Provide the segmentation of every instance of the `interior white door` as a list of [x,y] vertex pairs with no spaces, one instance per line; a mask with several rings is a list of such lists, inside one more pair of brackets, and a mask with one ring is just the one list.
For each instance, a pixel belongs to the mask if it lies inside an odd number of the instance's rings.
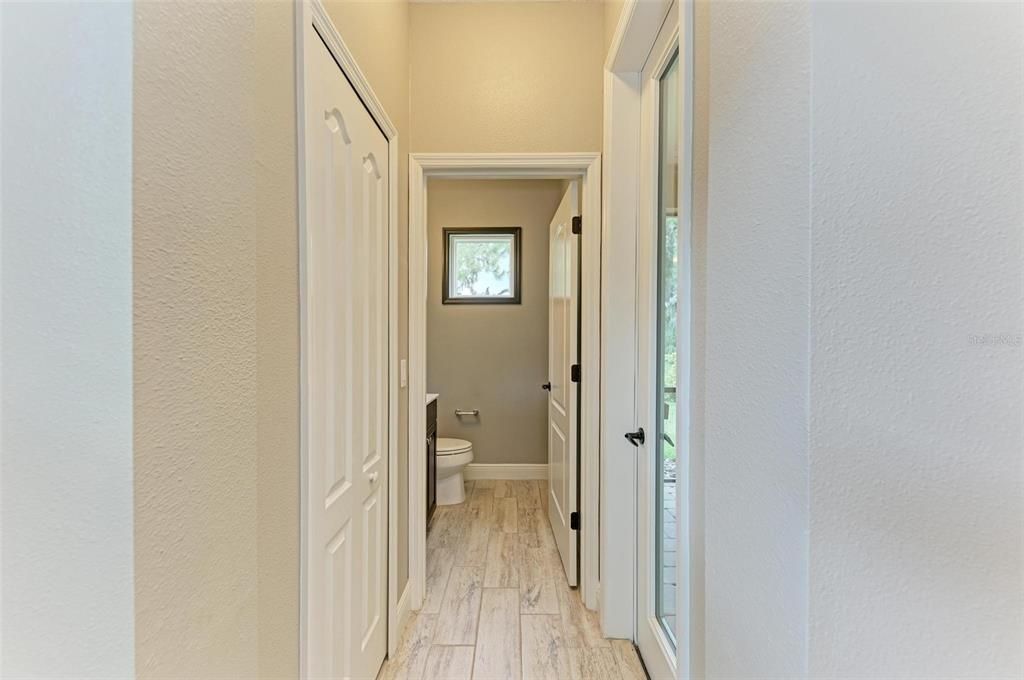
[[573,365],[578,362],[579,259],[579,237],[572,233],[572,219],[579,211],[578,182],[570,183],[550,224],[549,263],[549,388],[548,449],[549,493],[548,511],[549,519],[569,585],[578,585],[578,531],[572,528],[572,514],[578,510],[578,383],[573,381]]
[[308,458],[306,498],[307,504],[307,672],[311,678],[375,678],[386,654],[387,620],[387,449],[387,331],[388,143],[316,32],[307,25],[307,39],[313,50],[306,55],[306,185],[305,285],[306,427]]

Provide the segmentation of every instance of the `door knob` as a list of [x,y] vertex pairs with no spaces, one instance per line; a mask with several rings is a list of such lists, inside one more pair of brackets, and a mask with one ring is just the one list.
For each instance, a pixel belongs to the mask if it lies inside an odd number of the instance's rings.
[[377,482],[378,476],[379,473],[377,471],[373,471],[368,474],[368,479],[370,483],[371,484],[373,484]]
[[550,392],[552,386],[550,382],[546,382],[548,383],[544,383],[541,387],[542,389]]
[[635,447],[639,447],[640,445],[645,443],[645,433],[642,427],[637,430],[638,431],[625,433],[625,438]]

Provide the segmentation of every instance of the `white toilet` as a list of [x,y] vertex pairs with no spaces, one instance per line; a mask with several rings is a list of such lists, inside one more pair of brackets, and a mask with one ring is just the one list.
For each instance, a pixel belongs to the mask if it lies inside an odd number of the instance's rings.
[[473,461],[473,452],[471,442],[461,439],[441,437],[437,439],[436,462],[436,505],[451,505],[465,502],[465,493],[463,471],[466,465]]

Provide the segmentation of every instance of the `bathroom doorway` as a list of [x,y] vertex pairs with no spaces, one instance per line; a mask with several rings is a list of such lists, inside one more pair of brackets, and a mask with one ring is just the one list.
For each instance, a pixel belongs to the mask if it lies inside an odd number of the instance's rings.
[[[467,666],[479,677],[547,673],[535,664],[554,662],[569,676],[570,655],[553,660],[546,652],[567,634],[582,644],[604,646],[598,608],[599,360],[600,161],[598,154],[560,154],[536,156],[429,156],[410,157],[409,442],[424,441],[424,456],[410,448],[410,610],[415,611],[404,638],[417,644],[401,647],[393,663],[400,672]],[[416,645],[430,650],[415,658]],[[627,658],[636,658],[629,644]]]
[[[532,550],[549,550],[530,563],[543,569],[524,578],[550,581],[555,571],[566,590],[578,572],[579,591],[574,591],[582,611],[597,609],[598,448],[600,199],[599,194],[600,160],[597,154],[413,156],[410,161],[409,441],[428,441],[428,412],[436,415],[436,447],[460,456],[466,496],[463,507],[474,513],[491,513],[500,533],[521,534],[516,543]],[[553,268],[550,256],[555,214],[566,195],[574,195],[565,230],[571,236],[575,269],[568,281],[577,287],[578,312],[557,320],[566,333],[558,341],[572,345],[566,376],[576,389],[578,435],[570,435],[567,424],[558,427],[578,453],[561,452],[560,481],[577,496],[574,508],[566,491],[558,492],[558,516],[565,516],[566,542],[578,557],[578,571],[560,551],[548,517],[552,496],[549,481],[549,388],[562,382],[548,366],[552,302],[549,296]],[[449,577],[471,578],[467,564],[428,564],[427,527],[427,460],[410,452],[410,610],[438,607],[427,587],[445,571]],[[510,538],[476,535],[472,530],[458,540],[461,561],[486,565],[512,547]],[[445,506],[439,504],[430,532],[447,533]],[[548,596],[542,584],[537,592],[542,608],[556,606],[554,588]],[[478,578],[507,584],[518,575],[488,575],[485,568]],[[580,463],[575,469],[564,464],[571,456]],[[429,390],[433,409],[413,406],[427,403]],[[436,477],[449,474],[438,465]],[[487,253],[474,259],[474,250]]]

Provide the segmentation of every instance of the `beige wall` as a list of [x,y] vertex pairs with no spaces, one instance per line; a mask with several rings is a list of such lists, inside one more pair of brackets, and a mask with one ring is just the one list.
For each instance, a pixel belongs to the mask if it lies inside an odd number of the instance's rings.
[[625,3],[624,0],[607,0],[603,3],[605,8],[604,19],[604,43],[605,55],[608,52],[623,8]]
[[[429,182],[428,225],[427,379],[429,391],[439,393],[438,436],[465,438],[474,444],[474,463],[546,463],[547,393],[539,388],[547,380],[548,282],[548,228],[563,193],[559,180],[435,181]],[[490,227],[522,226],[522,305],[441,305],[444,247],[442,229],[446,227]],[[480,419],[454,417],[454,408],[479,408]]]
[[[257,243],[264,223],[256,208],[257,129],[262,120],[254,103],[258,85],[255,7],[240,3],[136,3],[134,63],[134,295],[134,399],[136,664],[139,677],[254,677],[258,671],[258,323]],[[286,164],[295,162],[286,155],[276,160]],[[294,232],[294,222],[281,226]]]
[[[139,677],[290,677],[298,671],[299,428],[298,419],[298,292],[294,110],[294,19],[290,3],[178,3],[138,3],[135,8],[134,89],[134,403],[136,656]],[[385,1],[327,2],[327,9],[399,130],[400,354],[406,357],[407,151],[576,151],[600,149],[604,7],[589,3],[414,5]],[[408,497],[405,418],[408,395],[400,394],[399,503]],[[408,581],[407,510],[399,510],[401,587]],[[501,28],[500,33],[479,31],[480,25]]]
[[[295,677],[298,673],[299,549],[298,277],[293,6],[287,3],[180,3],[138,3],[135,8],[134,89],[134,399],[136,664],[139,677]],[[408,135],[407,5],[399,2],[340,2],[327,7],[400,132],[400,220],[402,273],[405,268],[405,159]],[[403,581],[407,578],[407,554],[400,564]]]
[[256,215],[257,343],[257,411],[258,491],[257,524],[258,654],[260,678],[294,678],[298,673],[299,567],[299,346],[297,200],[295,113],[294,98],[295,74],[293,8],[287,3],[258,3],[256,17],[258,87],[256,93],[259,116],[257,131]]
[[413,112],[411,143],[413,152],[519,152],[600,151],[602,143],[602,67],[604,56],[604,6],[600,3],[553,2],[486,3],[413,3],[410,10],[411,108]]

